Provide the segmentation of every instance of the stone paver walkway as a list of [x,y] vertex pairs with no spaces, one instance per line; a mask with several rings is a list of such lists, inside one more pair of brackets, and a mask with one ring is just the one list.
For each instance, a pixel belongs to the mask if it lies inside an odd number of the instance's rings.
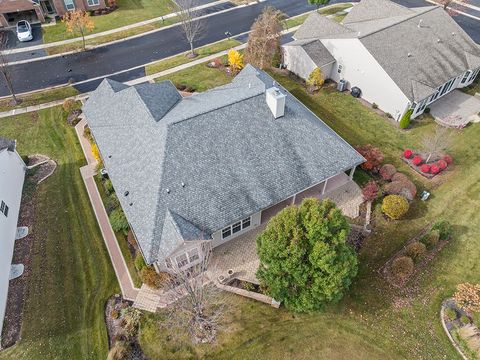
[[90,144],[87,139],[83,136],[83,131],[87,122],[82,118],[75,128],[78,137],[88,164],[80,169],[81,174],[84,182],[98,223],[109,254],[112,262],[113,267],[119,283],[123,297],[127,300],[134,301],[139,293],[139,289],[135,287],[132,280],[122,253],[117,241],[117,239],[110,224],[109,219],[94,179],[95,172],[95,168],[97,164],[90,150]]
[[466,94],[459,90],[454,90],[431,105],[431,113],[435,118],[436,122],[443,126],[455,128],[460,128],[465,126],[470,122],[480,122],[480,99],[479,97]]

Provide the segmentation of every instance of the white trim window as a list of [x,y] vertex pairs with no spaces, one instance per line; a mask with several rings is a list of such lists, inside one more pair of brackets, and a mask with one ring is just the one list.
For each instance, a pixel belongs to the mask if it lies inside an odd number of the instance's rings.
[[189,262],[188,261],[187,255],[186,253],[182,253],[175,258],[178,268],[182,268],[186,266]]
[[188,251],[189,262],[191,263],[200,259],[199,254],[198,248],[194,248]]
[[98,6],[99,4],[99,0],[87,0],[87,2],[88,6],[92,7],[94,6]]
[[225,239],[247,228],[251,225],[251,217],[248,217],[229,226],[223,229],[222,230],[222,239]]
[[64,3],[67,11],[71,11],[75,10],[75,7],[74,0],[64,0]]
[[469,71],[466,71],[461,81],[461,84],[464,84],[467,80],[471,74],[471,71],[467,70]]
[[3,201],[1,201],[0,208],[0,212],[4,214],[5,217],[8,217],[9,208],[5,202]]

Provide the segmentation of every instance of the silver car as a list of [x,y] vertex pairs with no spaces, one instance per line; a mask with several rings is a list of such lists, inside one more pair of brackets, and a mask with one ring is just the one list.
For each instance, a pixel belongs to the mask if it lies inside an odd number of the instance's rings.
[[16,27],[17,37],[19,41],[24,42],[29,41],[33,39],[32,28],[29,22],[25,20],[21,20],[17,23]]

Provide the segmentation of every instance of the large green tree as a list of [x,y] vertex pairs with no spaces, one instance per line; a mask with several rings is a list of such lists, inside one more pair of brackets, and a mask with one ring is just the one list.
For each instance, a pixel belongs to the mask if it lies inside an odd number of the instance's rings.
[[328,4],[329,4],[330,0],[308,0],[308,3],[312,5],[316,5],[317,9],[321,6],[324,5],[324,6]]
[[329,200],[305,199],[300,206],[289,206],[271,219],[263,232],[257,239],[257,251],[261,262],[256,276],[267,289],[269,295],[281,302],[289,309],[296,311],[311,311],[320,309],[326,303],[339,301],[357,273],[358,263],[355,251],[345,242],[349,231],[349,224],[335,204]]

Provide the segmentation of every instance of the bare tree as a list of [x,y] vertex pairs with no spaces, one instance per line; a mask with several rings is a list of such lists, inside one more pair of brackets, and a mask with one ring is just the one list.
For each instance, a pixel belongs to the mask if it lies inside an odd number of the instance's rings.
[[224,312],[225,300],[221,290],[216,287],[211,283],[207,273],[210,260],[210,248],[204,252],[199,264],[190,269],[181,269],[174,265],[170,272],[170,278],[167,285],[165,294],[169,297],[170,304],[167,308],[167,317],[164,325],[171,329],[174,328],[183,330],[187,332],[195,343],[210,343],[215,339],[220,318]]
[[280,54],[280,40],[283,28],[282,25],[284,14],[278,10],[272,7],[266,7],[261,15],[257,18],[252,26],[245,52],[245,58],[246,62],[263,69],[271,66],[276,55]]
[[195,57],[194,44],[197,39],[201,37],[205,29],[204,23],[201,19],[197,19],[203,14],[198,8],[199,4],[198,0],[174,0],[173,3],[173,10],[177,13],[182,31],[186,39],[190,46],[190,57]]
[[464,10],[466,6],[470,3],[470,0],[435,0],[438,4],[442,6],[445,11],[446,11],[452,16],[458,15],[458,11],[460,11]]
[[433,156],[438,156],[442,152],[448,148],[450,144],[451,134],[450,130],[441,126],[437,126],[435,130],[434,134],[426,136],[423,140],[423,148],[427,155],[425,163],[429,163],[429,162]]
[[0,45],[0,71],[2,75],[6,85],[12,97],[11,103],[16,106],[20,101],[16,96],[14,90],[12,81],[12,77],[11,68],[9,67],[9,63],[7,57],[4,53],[5,48],[2,43],[2,45]]

